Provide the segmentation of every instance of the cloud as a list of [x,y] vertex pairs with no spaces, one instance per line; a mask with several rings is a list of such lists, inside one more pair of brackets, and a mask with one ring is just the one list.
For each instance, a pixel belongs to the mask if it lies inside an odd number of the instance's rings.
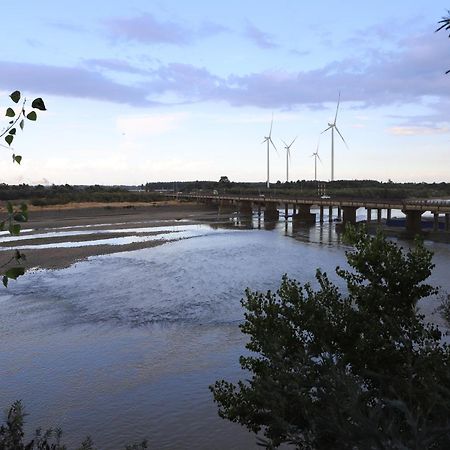
[[118,18],[110,19],[105,22],[110,34],[113,38],[129,40],[149,44],[162,44],[185,45],[192,43],[195,40],[220,33],[227,29],[223,26],[209,22],[202,23],[198,29],[189,28],[181,24],[170,21],[161,21],[157,19],[150,13],[144,13],[138,16],[127,18]]
[[186,120],[188,114],[182,113],[166,113],[164,114],[157,114],[135,115],[121,116],[117,118],[116,124],[119,131],[120,132],[128,136],[145,135],[156,135],[163,134],[178,128],[180,124]]
[[[342,100],[361,108],[391,105],[416,104],[420,107],[416,118],[402,118],[409,121],[400,125],[412,126],[423,125],[429,126],[447,120],[450,102],[449,77],[444,75],[447,65],[449,45],[446,35],[443,40],[436,34],[432,33],[404,39],[395,50],[368,49],[364,58],[360,56],[332,62],[314,70],[268,70],[240,75],[232,73],[220,76],[214,74],[208,68],[180,63],[163,64],[153,60],[149,69],[137,68],[122,60],[116,59],[93,59],[85,61],[88,67],[61,67],[38,64],[3,62],[0,74],[0,87],[8,90],[17,86],[40,93],[102,100],[142,107],[158,105],[176,105],[203,102],[222,102],[235,106],[253,106],[270,109],[292,109],[302,105],[312,109],[323,108],[326,102],[335,102],[338,90],[342,90]],[[102,73],[102,69],[120,72],[139,73],[139,80],[125,84],[114,81]],[[424,106],[430,111],[423,115]],[[10,86],[13,79],[16,86]]]
[[401,126],[390,127],[388,131],[390,134],[402,136],[413,136],[428,135],[445,134],[450,132],[450,127],[433,127],[417,126],[415,127]]
[[[147,98],[148,92],[139,86],[129,86],[115,82],[96,72],[82,68],[54,66],[39,64],[20,63],[3,61],[1,65],[0,78],[0,88],[12,90],[18,85],[23,90],[37,92],[41,94],[56,95],[67,97],[83,98],[135,105],[136,106],[151,106],[157,104]],[[11,87],[11,80],[15,82]]]
[[249,21],[247,21],[245,30],[244,35],[251,40],[254,44],[263,49],[272,49],[278,47],[278,46],[273,40],[272,36],[268,33],[264,32],[255,26]]

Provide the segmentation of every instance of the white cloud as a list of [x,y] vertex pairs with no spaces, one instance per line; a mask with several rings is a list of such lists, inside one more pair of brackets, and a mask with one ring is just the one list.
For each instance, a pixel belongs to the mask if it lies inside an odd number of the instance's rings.
[[432,135],[450,133],[450,127],[428,127],[422,126],[424,127],[418,126],[396,126],[388,129],[389,133],[394,135],[403,136],[409,136]]
[[137,115],[119,116],[116,121],[117,128],[120,133],[127,135],[160,135],[176,129],[186,120],[188,115],[182,111],[178,113],[154,114]]

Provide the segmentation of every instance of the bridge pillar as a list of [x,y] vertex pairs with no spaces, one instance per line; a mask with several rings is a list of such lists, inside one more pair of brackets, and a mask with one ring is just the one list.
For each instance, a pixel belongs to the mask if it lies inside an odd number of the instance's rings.
[[267,221],[277,221],[279,218],[279,212],[277,208],[277,203],[267,202],[265,203],[264,220]]
[[328,217],[330,224],[333,220],[333,206],[330,205],[329,208]]
[[323,205],[320,205],[320,211],[319,222],[322,224],[324,221],[324,209]]
[[343,213],[343,224],[345,225],[348,223],[352,224],[356,224],[356,212],[357,208],[352,206],[344,206],[342,207]]
[[288,218],[288,212],[289,206],[286,202],[285,207],[285,220],[289,219]]
[[240,215],[245,216],[252,216],[253,211],[252,208],[252,202],[246,201],[240,201],[238,204],[238,211]]
[[295,216],[296,212],[296,204],[293,204],[293,218]]
[[446,231],[450,231],[450,213],[446,213],[445,216],[445,229]]
[[388,221],[391,220],[391,215],[392,211],[389,207],[387,210],[387,219]]
[[370,225],[372,216],[372,212],[371,208],[366,208],[367,213],[367,217],[366,221],[368,225],[369,223]]
[[338,221],[341,221],[342,217],[342,213],[341,208],[342,207],[338,206],[337,217]]
[[310,212],[311,205],[299,204],[298,207],[298,211],[297,213],[293,215],[293,220],[298,223],[301,222],[310,224],[314,224],[316,220],[316,214]]
[[434,213],[433,231],[438,231],[439,229],[439,213]]
[[407,211],[403,211],[406,216],[406,230],[407,234],[413,236],[421,233],[421,217],[423,213],[422,211],[414,210],[405,210]]
[[380,224],[381,224],[382,218],[382,209],[379,208],[377,211],[377,223]]

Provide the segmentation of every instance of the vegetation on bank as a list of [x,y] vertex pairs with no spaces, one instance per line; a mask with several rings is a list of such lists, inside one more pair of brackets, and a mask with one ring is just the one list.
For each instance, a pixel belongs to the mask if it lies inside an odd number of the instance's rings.
[[393,199],[420,198],[450,198],[450,183],[407,183],[381,182],[373,180],[341,180],[330,182],[299,180],[283,183],[279,181],[271,185],[270,189],[266,188],[265,183],[244,183],[228,181],[203,181],[168,183],[164,182],[156,183],[148,183],[143,187],[148,191],[176,191],[186,193],[212,193],[216,191],[220,194],[240,195],[245,194],[254,195],[300,197],[307,197],[316,198],[322,195],[328,195],[339,198]]
[[428,324],[416,308],[418,301],[436,293],[436,289],[426,283],[433,267],[431,254],[419,240],[413,249],[406,252],[379,234],[371,238],[361,230],[352,230],[349,237],[355,248],[346,253],[350,270],[336,268],[337,275],[345,281],[347,288],[344,293],[319,269],[316,274],[317,290],[309,283],[303,285],[285,276],[278,291],[263,293],[248,290],[242,304],[245,310],[245,321],[239,328],[250,338],[246,347],[252,354],[239,358],[246,380],[236,384],[221,379],[211,387],[221,417],[240,424],[252,431],[264,433],[265,438],[259,443],[267,448],[274,448],[284,442],[301,449],[370,449],[439,449],[450,448],[450,348],[442,343],[440,330],[435,326]]
[[370,180],[345,180],[330,182],[300,181],[285,183],[277,182],[268,190],[264,183],[241,183],[227,181],[220,181],[168,182],[148,183],[138,186],[108,186],[96,185],[88,186],[66,185],[36,186],[24,184],[16,185],[0,184],[0,201],[25,201],[35,206],[66,204],[72,202],[152,202],[160,200],[162,194],[175,192],[201,194],[246,195],[284,196],[294,198],[301,198],[306,197],[315,198],[325,195],[344,199],[355,198],[397,200],[412,198],[450,198],[450,183],[386,183]]

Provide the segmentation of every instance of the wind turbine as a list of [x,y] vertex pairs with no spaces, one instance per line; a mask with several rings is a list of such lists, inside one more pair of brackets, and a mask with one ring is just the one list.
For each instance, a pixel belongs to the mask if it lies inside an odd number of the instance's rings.
[[317,145],[316,150],[311,156],[312,157],[314,157],[315,176],[314,181],[317,181],[317,160],[318,158],[320,162],[322,162],[318,152],[319,150],[320,134],[319,137]]
[[334,130],[336,130],[339,135],[346,146],[348,149],[348,146],[345,140],[337,127],[336,123],[337,119],[338,112],[340,100],[340,91],[339,94],[338,100],[335,117],[333,122],[332,123],[328,123],[328,128],[325,129],[321,134],[322,134],[331,129],[331,181],[334,181]]
[[270,146],[271,144],[276,151],[277,151],[277,149],[271,138],[271,135],[273,123],[273,113],[270,128],[269,135],[265,137],[262,143],[267,142],[267,182],[266,184],[267,188],[270,188],[270,180],[269,161],[269,152]]
[[286,151],[286,180],[288,183],[289,179],[289,161],[291,157],[290,154],[290,148],[293,144],[297,138],[296,136],[289,145],[283,140],[281,141],[284,143]]

